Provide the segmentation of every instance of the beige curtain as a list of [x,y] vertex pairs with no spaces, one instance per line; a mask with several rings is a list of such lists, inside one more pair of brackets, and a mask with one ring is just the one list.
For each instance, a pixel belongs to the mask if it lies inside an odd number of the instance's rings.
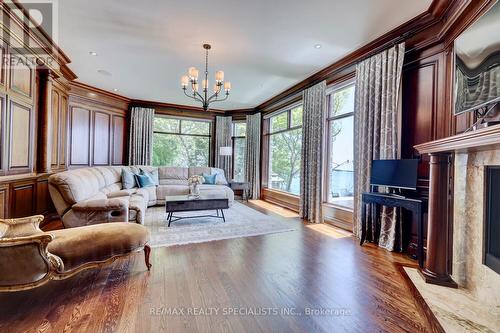
[[260,198],[260,158],[261,136],[261,116],[260,112],[255,114],[246,116],[246,153],[245,162],[246,160],[245,174],[246,180],[250,183],[249,198],[255,200]]
[[232,178],[231,161],[232,156],[220,156],[220,147],[225,147],[232,146],[232,117],[217,116],[216,119],[215,147],[215,167],[219,168],[224,170],[227,181]]
[[[354,138],[355,164],[354,233],[359,236],[361,231],[361,193],[370,191],[371,161],[375,159],[394,159],[400,157],[400,142],[399,137],[401,117],[400,113],[400,96],[402,69],[405,49],[404,44],[399,44],[372,57],[363,61],[356,66],[355,121]],[[377,216],[372,216],[367,208],[367,241],[378,242],[379,246],[392,251],[401,249],[401,224],[397,215],[397,210],[384,207],[380,219],[380,231],[377,227]]]
[[302,218],[314,223],[321,223],[322,181],[322,167],[323,135],[325,120],[326,98],[326,82],[324,81],[308,89],[304,90],[303,95],[303,124],[301,158],[300,199],[299,198],[300,215]]
[[150,108],[132,107],[130,115],[129,138],[129,165],[150,165],[152,158],[153,123],[155,110]]

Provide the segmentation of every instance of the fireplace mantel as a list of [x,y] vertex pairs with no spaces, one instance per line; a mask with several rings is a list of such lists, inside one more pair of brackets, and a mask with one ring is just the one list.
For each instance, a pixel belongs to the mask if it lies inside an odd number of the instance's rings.
[[413,146],[421,154],[430,154],[429,205],[427,244],[427,254],[425,267],[421,272],[426,282],[451,287],[458,287],[451,277],[453,230],[453,200],[454,196],[453,189],[453,157],[455,153],[464,153],[496,149],[500,149],[500,124],[481,129]]
[[500,148],[500,125],[496,125],[494,126],[488,127],[477,130],[429,142],[413,146],[420,154],[428,154],[446,152],[465,152],[496,149]]

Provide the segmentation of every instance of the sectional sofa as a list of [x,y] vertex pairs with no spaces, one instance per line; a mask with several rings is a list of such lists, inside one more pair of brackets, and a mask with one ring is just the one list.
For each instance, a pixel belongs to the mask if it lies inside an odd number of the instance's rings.
[[[200,194],[212,194],[228,198],[230,207],[234,201],[234,192],[227,186],[227,182],[221,169],[205,167],[192,167],[188,168],[176,167],[124,166],[101,166],[70,170],[52,175],[49,179],[49,191],[56,209],[61,218],[65,228],[76,227],[106,222],[133,222],[144,224],[147,207],[165,204],[165,196],[176,195],[185,195],[189,194],[188,178],[194,175],[211,174],[216,174],[216,185],[200,185]],[[148,172],[158,171],[159,185],[139,188],[124,189],[122,183],[122,171],[123,167],[135,173],[139,173],[141,169]]]

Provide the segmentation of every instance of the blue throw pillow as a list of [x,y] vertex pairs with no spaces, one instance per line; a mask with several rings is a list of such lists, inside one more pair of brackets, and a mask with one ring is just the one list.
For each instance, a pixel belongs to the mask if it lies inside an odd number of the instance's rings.
[[137,186],[136,183],[135,174],[131,171],[129,169],[123,168],[121,173],[122,183],[122,188],[125,189],[131,189]]
[[217,184],[215,183],[217,174],[212,175],[202,174],[202,175],[204,179],[204,184],[213,185]]
[[136,180],[139,187],[141,188],[146,187],[150,187],[155,186],[153,179],[148,175],[135,175]]
[[159,184],[159,176],[158,169],[155,169],[150,172],[146,171],[147,170],[140,169],[140,174],[142,175],[146,175],[150,177],[153,181],[155,186],[158,186]]

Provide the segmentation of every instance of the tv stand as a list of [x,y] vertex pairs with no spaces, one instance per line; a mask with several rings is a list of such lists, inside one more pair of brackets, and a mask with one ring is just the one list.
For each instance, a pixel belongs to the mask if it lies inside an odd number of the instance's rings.
[[371,215],[373,216],[377,215],[378,206],[401,208],[409,210],[416,216],[417,226],[417,239],[418,237],[417,245],[418,261],[420,268],[424,268],[424,255],[423,232],[424,230],[423,213],[427,208],[427,202],[421,199],[408,198],[398,194],[373,192],[362,193],[362,202],[361,209],[362,213],[361,220],[362,225],[360,245],[363,245],[366,239],[367,233],[367,224],[366,209],[365,205],[374,205],[371,211]]

